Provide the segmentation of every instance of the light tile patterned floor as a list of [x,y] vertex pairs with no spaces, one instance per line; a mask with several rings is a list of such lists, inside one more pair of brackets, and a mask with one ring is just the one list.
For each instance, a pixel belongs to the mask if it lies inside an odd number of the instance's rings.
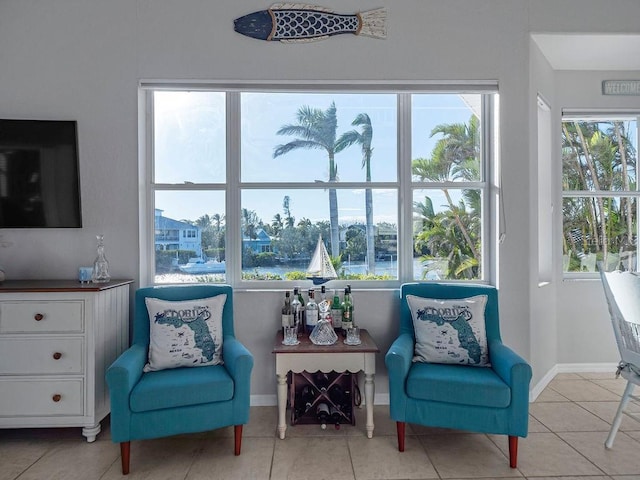
[[[244,427],[242,454],[238,457],[233,456],[233,430],[229,428],[205,433],[132,443],[130,479],[168,480],[233,479],[253,480],[268,479],[307,480],[323,479],[348,480],[383,479],[538,479],[640,480],[640,422],[625,417],[612,450],[605,449],[604,443],[625,382],[608,374],[559,374],[531,406],[529,437],[520,440],[518,469],[509,469],[506,437],[430,428],[413,425],[408,426],[405,452],[399,453],[397,449],[395,425],[388,417],[388,406],[375,406],[375,438],[367,440],[364,430],[364,411],[358,410],[356,426],[323,430],[313,424],[288,427],[286,440],[277,439],[275,432],[277,416],[275,407],[253,407],[249,424]],[[94,444],[86,444],[78,428],[0,430],[0,480],[105,480],[121,478],[119,448],[110,441],[108,422],[103,422],[105,428]],[[634,408],[640,413],[640,405],[634,404]]]

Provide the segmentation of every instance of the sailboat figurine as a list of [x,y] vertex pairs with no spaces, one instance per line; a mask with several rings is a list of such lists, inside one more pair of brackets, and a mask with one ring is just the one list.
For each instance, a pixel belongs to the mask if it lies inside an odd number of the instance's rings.
[[325,246],[320,234],[317,245],[306,273],[306,278],[312,280],[314,285],[319,285],[337,277],[337,275]]

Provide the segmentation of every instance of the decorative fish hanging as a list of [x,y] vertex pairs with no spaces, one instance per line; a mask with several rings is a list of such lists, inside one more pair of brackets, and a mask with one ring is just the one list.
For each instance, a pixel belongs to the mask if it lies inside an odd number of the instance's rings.
[[257,11],[238,18],[234,20],[234,31],[253,38],[270,41],[277,40],[287,43],[308,42],[325,39],[329,36],[348,33],[368,36],[376,38],[386,38],[386,9],[380,8],[356,14],[339,14],[327,8],[312,5],[288,3],[273,4],[268,10]]

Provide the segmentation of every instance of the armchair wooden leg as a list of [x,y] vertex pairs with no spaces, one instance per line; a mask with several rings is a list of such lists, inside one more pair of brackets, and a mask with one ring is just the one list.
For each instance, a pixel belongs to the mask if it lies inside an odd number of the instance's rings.
[[404,422],[396,422],[397,426],[397,428],[398,448],[400,452],[404,452],[405,448],[405,431],[406,423]]
[[234,453],[236,456],[240,455],[241,451],[242,434],[243,426],[244,425],[235,425],[234,428],[234,432],[235,444]]
[[130,458],[130,442],[128,441],[126,442],[121,442],[120,445],[121,456],[122,474],[127,475],[129,474]]
[[516,468],[517,466],[518,441],[518,436],[509,436],[509,450],[510,468]]

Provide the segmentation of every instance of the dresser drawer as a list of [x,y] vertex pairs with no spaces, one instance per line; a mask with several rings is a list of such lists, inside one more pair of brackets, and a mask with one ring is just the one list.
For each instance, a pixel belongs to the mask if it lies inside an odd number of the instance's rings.
[[34,416],[57,415],[83,415],[83,383],[82,379],[66,380],[12,380],[4,378],[0,380],[0,416]]
[[0,374],[4,375],[9,374],[81,374],[83,370],[83,338],[4,338],[0,337]]
[[0,334],[9,333],[35,333],[68,332],[83,332],[83,315],[84,301],[77,301],[10,301],[0,302]]

